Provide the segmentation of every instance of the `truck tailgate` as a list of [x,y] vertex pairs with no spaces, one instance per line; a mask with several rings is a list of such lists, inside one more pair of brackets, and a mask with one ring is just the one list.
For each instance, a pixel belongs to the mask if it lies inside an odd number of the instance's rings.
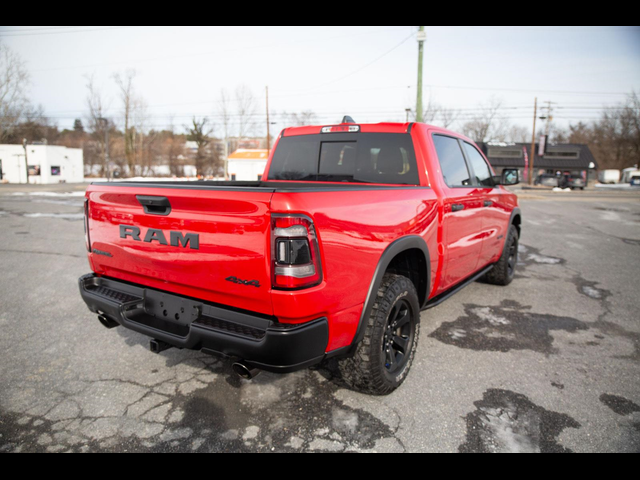
[[228,187],[210,188],[194,186],[169,186],[120,183],[116,185],[106,184],[92,184],[87,191],[89,219],[89,234],[92,250],[90,260],[94,271],[98,274],[161,290],[267,315],[272,315],[270,265],[270,203],[273,189],[254,187],[240,188]]

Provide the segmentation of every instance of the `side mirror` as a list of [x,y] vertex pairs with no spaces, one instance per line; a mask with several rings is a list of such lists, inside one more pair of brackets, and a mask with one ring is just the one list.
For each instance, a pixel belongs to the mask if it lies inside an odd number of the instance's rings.
[[504,169],[500,178],[496,178],[498,184],[508,186],[512,185],[516,185],[520,183],[519,173],[518,169]]

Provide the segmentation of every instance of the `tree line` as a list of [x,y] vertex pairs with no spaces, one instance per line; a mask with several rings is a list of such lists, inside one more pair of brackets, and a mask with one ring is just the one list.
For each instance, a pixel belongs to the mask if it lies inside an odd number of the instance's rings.
[[[266,148],[267,143],[263,129],[264,121],[258,107],[261,103],[248,86],[240,85],[232,91],[221,89],[215,108],[215,125],[210,116],[194,117],[185,125],[177,125],[169,115],[168,125],[159,128],[153,124],[148,104],[136,87],[136,71],[128,70],[112,74],[111,80],[117,91],[117,98],[108,98],[92,76],[85,77],[85,115],[76,119],[72,129],[61,129],[46,115],[42,106],[33,105],[28,96],[30,77],[24,62],[4,44],[0,43],[0,143],[42,142],[83,149],[86,172],[98,176],[146,176],[158,174],[176,176],[195,173],[202,177],[226,177],[226,158],[248,138],[252,138],[251,147]],[[640,97],[633,91],[623,102],[603,108],[598,120],[573,122],[567,129],[552,128],[550,138],[551,143],[579,143],[588,145],[601,168],[625,168],[638,163],[640,158]],[[466,113],[441,106],[430,99],[424,109],[423,118],[425,122],[456,130],[478,142],[531,142],[531,129],[512,123],[502,100],[494,98]],[[289,127],[321,123],[313,111],[307,110],[300,112],[283,112],[278,115],[280,123]]]

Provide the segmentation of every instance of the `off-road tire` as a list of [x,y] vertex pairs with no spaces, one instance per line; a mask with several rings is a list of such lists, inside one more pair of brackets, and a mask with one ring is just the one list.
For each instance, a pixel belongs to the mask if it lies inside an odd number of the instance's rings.
[[492,270],[486,274],[485,281],[491,284],[503,286],[509,285],[514,279],[518,258],[518,252],[519,238],[518,231],[515,225],[511,225],[509,231],[501,258],[494,266]]
[[418,341],[420,312],[418,295],[414,285],[408,278],[400,275],[386,274],[376,297],[374,305],[365,326],[364,338],[357,346],[354,354],[339,361],[338,367],[342,380],[351,388],[366,394],[379,395],[388,395],[403,383],[413,362]]

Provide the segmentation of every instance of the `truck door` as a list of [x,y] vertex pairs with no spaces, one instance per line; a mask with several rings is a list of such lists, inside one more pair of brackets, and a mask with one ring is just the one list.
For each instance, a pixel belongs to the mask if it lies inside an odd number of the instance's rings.
[[469,143],[461,142],[472,174],[474,184],[478,190],[478,194],[481,198],[482,236],[482,246],[477,267],[479,269],[497,260],[502,251],[506,235],[506,228],[509,222],[510,212],[503,203],[502,189],[494,185],[493,178],[493,173],[488,163],[476,147]]
[[434,133],[433,138],[445,184],[444,216],[443,220],[444,226],[445,264],[442,277],[441,289],[446,290],[473,274],[477,269],[478,261],[482,248],[482,198],[474,182],[462,150],[461,141],[457,138]]

